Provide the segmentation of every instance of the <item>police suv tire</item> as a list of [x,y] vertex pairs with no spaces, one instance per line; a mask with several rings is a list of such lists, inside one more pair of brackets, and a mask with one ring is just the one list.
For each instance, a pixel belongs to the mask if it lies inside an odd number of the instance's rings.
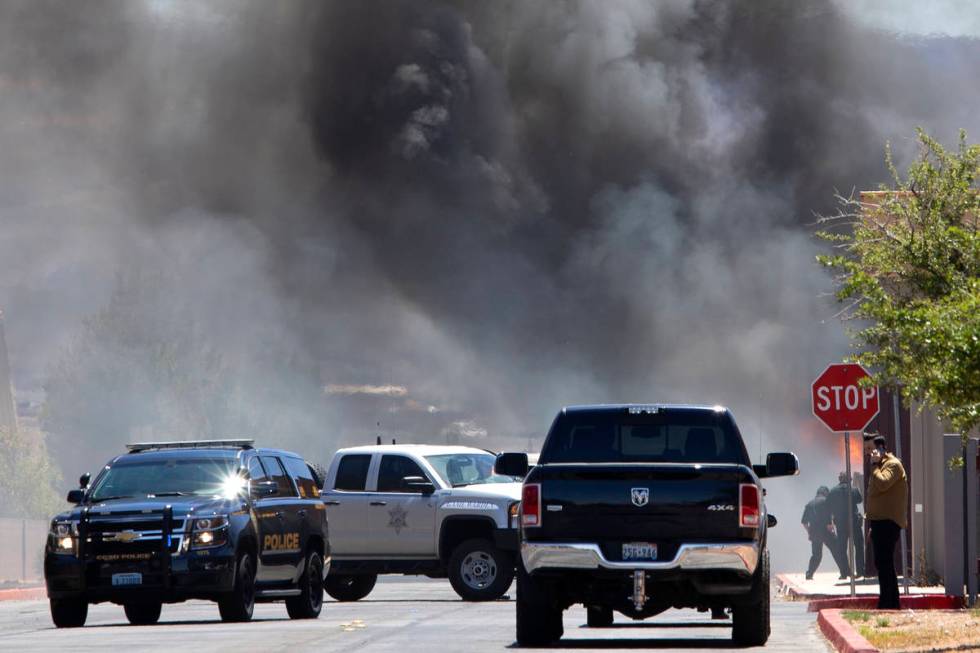
[[587,626],[593,628],[611,627],[614,621],[613,609],[599,606],[586,606],[587,612]]
[[373,589],[377,580],[377,574],[329,574],[325,582],[325,590],[329,596],[340,602],[346,602],[357,601],[367,596]]
[[750,593],[750,599],[745,603],[734,605],[732,609],[732,619],[733,623],[732,638],[735,645],[745,647],[765,645],[770,635],[770,564],[768,551],[764,551],[757,570]]
[[254,610],[255,596],[255,579],[256,573],[255,562],[250,554],[246,552],[240,555],[237,560],[235,581],[233,591],[218,601],[219,611],[222,621],[229,622],[243,622],[250,621]]
[[53,622],[57,628],[71,628],[84,626],[87,618],[88,604],[85,600],[71,599],[50,599],[50,610]]
[[518,563],[517,568],[516,627],[516,639],[519,646],[539,647],[549,645],[561,639],[563,632],[562,609],[555,604],[551,589],[541,581],[532,578],[524,569],[523,564]]
[[314,619],[318,617],[322,608],[324,587],[323,578],[323,564],[319,553],[315,551],[310,551],[306,558],[304,571],[299,580],[299,588],[301,592],[300,596],[290,597],[285,600],[288,615],[292,619]]
[[124,604],[124,610],[129,623],[133,625],[151,625],[158,622],[162,611],[162,604],[159,602],[142,602],[140,603],[130,603]]
[[495,546],[491,541],[484,539],[470,539],[462,542],[454,549],[449,559],[448,576],[453,589],[464,601],[488,601],[498,599],[506,593],[514,579],[514,562],[511,555]]

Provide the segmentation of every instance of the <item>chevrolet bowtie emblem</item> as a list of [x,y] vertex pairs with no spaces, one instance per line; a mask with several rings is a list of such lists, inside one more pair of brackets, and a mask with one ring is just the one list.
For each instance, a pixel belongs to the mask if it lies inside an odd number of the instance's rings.
[[103,534],[103,541],[112,542],[118,542],[129,543],[141,538],[141,534],[132,530],[128,530],[115,533],[109,533]]

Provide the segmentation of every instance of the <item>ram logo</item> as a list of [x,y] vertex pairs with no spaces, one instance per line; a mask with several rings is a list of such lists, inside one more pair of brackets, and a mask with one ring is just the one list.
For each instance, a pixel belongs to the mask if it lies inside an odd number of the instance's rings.
[[649,498],[649,488],[638,488],[631,488],[631,499],[633,504],[638,507],[642,507],[648,504]]
[[712,504],[707,507],[707,510],[712,511],[734,511],[735,509],[734,505],[726,504]]

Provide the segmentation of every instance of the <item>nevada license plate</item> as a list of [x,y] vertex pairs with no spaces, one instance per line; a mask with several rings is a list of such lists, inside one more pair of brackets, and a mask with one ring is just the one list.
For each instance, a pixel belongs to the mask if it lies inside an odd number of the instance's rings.
[[624,543],[622,546],[622,558],[624,561],[637,560],[655,560],[657,557],[657,545],[654,543]]
[[111,580],[112,586],[123,586],[142,585],[142,573],[116,573],[118,574],[113,574]]

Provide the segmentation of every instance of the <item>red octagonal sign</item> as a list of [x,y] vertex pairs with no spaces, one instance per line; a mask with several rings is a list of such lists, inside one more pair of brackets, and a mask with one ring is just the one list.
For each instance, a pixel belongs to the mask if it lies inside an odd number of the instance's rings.
[[811,389],[813,414],[835,432],[852,431],[860,432],[872,421],[879,411],[879,396],[877,386],[861,387],[860,380],[870,376],[864,368],[857,364],[831,364],[813,383]]

